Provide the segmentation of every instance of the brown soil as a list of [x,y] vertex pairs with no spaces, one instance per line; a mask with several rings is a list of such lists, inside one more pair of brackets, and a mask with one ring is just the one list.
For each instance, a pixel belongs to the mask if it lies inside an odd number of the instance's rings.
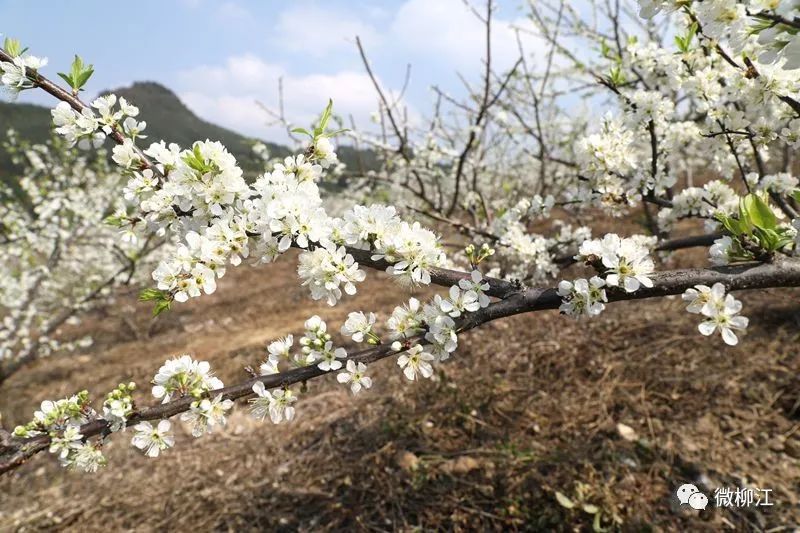
[[[109,465],[95,476],[64,472],[46,452],[0,481],[0,530],[328,530],[592,530],[592,515],[579,507],[568,509],[556,502],[556,492],[598,507],[603,526],[626,530],[707,531],[727,529],[766,530],[800,523],[800,392],[798,334],[800,311],[797,289],[741,294],[752,327],[738,347],[728,348],[718,337],[704,338],[696,330],[697,318],[683,311],[680,299],[614,304],[597,320],[576,322],[549,311],[500,321],[462,336],[458,351],[432,382],[408,383],[391,360],[373,365],[374,389],[354,398],[331,378],[307,384],[294,423],[276,426],[255,421],[239,407],[225,429],[196,440],[177,424],[177,446],[156,460],[147,459],[129,445],[130,432],[112,438],[106,447]],[[291,332],[298,334],[306,317],[318,312],[336,332],[348,309],[377,310],[383,317],[408,294],[372,276],[355,297],[336,308],[308,304],[305,289],[298,287],[291,259],[267,267],[234,269],[222,281],[216,295],[182,306],[151,323],[148,306],[134,303],[134,294],[121,294],[117,306],[94,314],[82,329],[92,329],[97,343],[87,351],[37,362],[12,377],[0,391],[0,408],[6,428],[27,420],[42,399],[62,397],[86,387],[99,399],[119,382],[133,379],[140,385],[139,402],[150,403],[148,381],[167,357],[187,352],[208,361],[226,384],[245,378],[244,366],[258,364],[267,341]],[[713,488],[746,484],[771,489],[772,507],[713,509]],[[686,481],[697,484],[711,498],[709,509],[699,512],[677,506],[673,491]]]

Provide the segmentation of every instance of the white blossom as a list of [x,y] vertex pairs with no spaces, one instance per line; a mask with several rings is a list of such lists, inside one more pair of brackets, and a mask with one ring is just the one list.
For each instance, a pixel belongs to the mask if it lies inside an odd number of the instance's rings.
[[337,381],[340,383],[345,384],[349,383],[352,394],[355,395],[359,393],[362,388],[371,388],[372,384],[372,379],[365,375],[367,369],[367,365],[361,362],[356,363],[354,360],[348,360],[345,371],[339,372],[337,375]]
[[188,423],[194,437],[199,437],[208,432],[212,431],[215,426],[224,426],[226,423],[226,412],[233,407],[233,401],[229,399],[223,399],[222,394],[219,394],[212,399],[203,399],[191,403],[189,411],[182,413],[181,420]]
[[490,302],[490,298],[486,293],[490,288],[489,284],[484,280],[481,272],[477,270],[473,270],[470,274],[470,279],[463,279],[459,281],[458,286],[465,291],[471,291],[477,294],[479,306],[483,308],[488,306]]
[[352,337],[355,342],[364,342],[365,335],[368,339],[372,335],[372,331],[376,320],[376,315],[371,312],[367,315],[362,312],[351,312],[341,329],[341,334]]
[[154,377],[152,393],[155,398],[162,399],[162,403],[166,403],[171,400],[174,394],[189,395],[197,397],[209,391],[222,388],[224,384],[210,372],[210,363],[203,361],[195,361],[187,354],[182,356],[167,360]]
[[137,424],[132,427],[136,433],[132,438],[131,443],[133,446],[141,450],[149,457],[158,457],[161,452],[173,446],[174,446],[174,437],[170,434],[171,424],[168,420],[160,420],[155,428],[151,423],[144,421]]
[[266,389],[263,383],[259,381],[253,385],[252,390],[256,394],[256,398],[250,400],[252,405],[251,412],[255,418],[262,420],[268,415],[273,423],[277,424],[284,420],[291,421],[294,417],[295,413],[295,409],[292,404],[298,399],[293,395],[290,389],[282,389],[271,392]]
[[607,299],[605,291],[605,280],[595,276],[588,280],[584,279],[578,279],[572,282],[564,280],[559,283],[557,291],[562,298],[562,303],[559,308],[561,312],[574,317],[599,315],[605,308],[605,303]]
[[425,352],[422,345],[416,344],[398,357],[397,362],[407,379],[412,381],[416,380],[418,375],[420,375],[425,378],[430,378],[433,374],[433,369],[431,362],[436,359],[432,354]]
[[747,328],[749,321],[747,317],[739,316],[742,306],[741,302],[737,300],[730,294],[726,294],[724,284],[716,283],[710,288],[703,285],[698,285],[693,288],[687,289],[683,295],[683,299],[688,302],[687,311],[702,314],[705,320],[699,324],[698,329],[703,335],[708,336],[719,330],[725,343],[729,345],[736,345],[739,340],[734,330],[743,331]]

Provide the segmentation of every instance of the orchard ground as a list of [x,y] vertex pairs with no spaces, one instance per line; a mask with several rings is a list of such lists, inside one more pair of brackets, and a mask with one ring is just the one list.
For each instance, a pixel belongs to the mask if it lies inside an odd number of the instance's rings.
[[[334,530],[411,530],[416,524],[426,530],[591,530],[593,515],[581,508],[579,493],[602,514],[605,526],[617,515],[622,529],[692,530],[767,529],[800,523],[800,354],[797,331],[800,324],[800,289],[738,293],[752,324],[738,346],[726,347],[717,334],[708,339],[697,332],[698,317],[685,312],[680,298],[612,304],[599,318],[578,322],[549,311],[501,320],[460,337],[459,349],[434,380],[408,383],[392,359],[371,365],[374,388],[355,397],[332,377],[313,381],[300,394],[295,422],[279,425],[253,420],[240,402],[225,428],[196,440],[176,422],[176,446],[154,461],[130,445],[131,431],[112,437],[105,449],[110,464],[95,475],[66,472],[46,453],[0,480],[0,530]],[[383,320],[409,293],[371,272],[354,297],[333,308],[309,304],[306,289],[298,286],[293,258],[286,257],[271,266],[230,268],[214,295],[180,306],[152,322],[148,304],[135,304],[135,293],[121,293],[115,306],[93,313],[75,333],[93,331],[96,343],[86,351],[40,361],[17,373],[0,390],[0,410],[5,428],[27,421],[42,400],[63,397],[86,387],[98,401],[120,381],[136,380],[138,402],[152,405],[148,382],[166,358],[186,352],[206,361],[227,385],[246,378],[245,366],[258,367],[268,341],[288,333],[301,334],[303,320],[318,312],[336,335],[349,310],[377,311]],[[744,482],[772,490],[773,507],[714,509],[713,488],[741,486]],[[695,483],[712,499],[708,509],[700,512],[676,505],[675,489],[685,482]],[[703,265],[702,251],[675,253],[669,266]],[[557,490],[577,504],[572,510],[557,502]]]

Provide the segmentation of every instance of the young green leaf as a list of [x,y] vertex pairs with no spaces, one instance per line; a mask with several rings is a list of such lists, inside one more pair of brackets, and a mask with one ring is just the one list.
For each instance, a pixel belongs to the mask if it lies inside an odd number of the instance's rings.
[[139,297],[139,301],[145,302],[146,301],[156,301],[163,300],[167,298],[167,293],[158,289],[149,288],[145,288],[140,292]]
[[82,89],[94,72],[93,65],[85,65],[82,59],[79,55],[75,55],[69,74],[61,73],[57,73],[73,90],[76,93]]
[[327,125],[332,114],[333,101],[330,99],[320,118],[319,124],[314,131],[314,136],[315,138],[321,135],[326,131]]
[[749,206],[749,202],[745,201],[745,198],[739,198],[739,217],[738,221],[739,229],[740,230],[738,234],[742,234],[746,233],[748,235],[752,233],[753,225],[750,217]]
[[319,137],[326,137],[331,138],[343,133],[350,131],[349,129],[345,128],[341,129],[323,133],[324,134],[319,135]]
[[156,301],[153,311],[153,317],[157,316],[163,312],[170,309],[172,301],[171,296],[168,292],[156,289],[148,288],[142,290],[139,295],[139,300],[144,302],[147,301]]
[[171,301],[167,300],[163,301],[158,301],[154,307],[152,314],[154,318],[159,315],[163,312],[169,310],[171,306]]
[[3,49],[12,57],[17,57],[25,51],[21,49],[21,45],[19,40],[8,37],[4,39]]
[[766,230],[773,230],[777,225],[777,218],[767,202],[758,195],[750,194],[744,198],[744,202],[747,208],[750,222],[757,227]]
[[723,213],[717,212],[715,216],[723,225],[729,233],[735,236],[741,235],[743,232],[740,225],[738,220]]

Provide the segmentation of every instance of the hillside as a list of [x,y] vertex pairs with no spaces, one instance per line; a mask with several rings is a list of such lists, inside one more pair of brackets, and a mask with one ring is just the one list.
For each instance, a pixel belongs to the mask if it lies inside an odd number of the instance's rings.
[[[251,148],[256,139],[250,138],[199,118],[168,88],[153,82],[137,82],[129,87],[115,89],[111,92],[124,97],[139,107],[141,111],[139,119],[147,122],[147,142],[162,139],[186,147],[196,140],[208,139],[222,142],[237,159],[245,171],[260,169]],[[51,125],[50,108],[29,104],[0,102],[0,142],[4,141],[8,128],[14,128],[22,138],[36,142],[43,142],[48,138]],[[339,151],[340,158],[350,167],[358,167],[356,150],[343,145]],[[280,156],[290,154],[290,148],[273,143],[265,142],[272,154]],[[0,151],[0,174],[11,173],[10,163],[6,154]],[[361,158],[369,168],[375,165],[375,156],[370,152],[361,152]]]

